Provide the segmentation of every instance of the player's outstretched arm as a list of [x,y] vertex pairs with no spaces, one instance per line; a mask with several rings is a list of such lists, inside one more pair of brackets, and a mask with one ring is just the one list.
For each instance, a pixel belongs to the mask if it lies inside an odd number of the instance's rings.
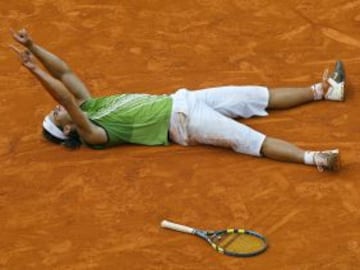
[[97,126],[90,122],[85,113],[81,111],[72,94],[64,85],[64,84],[41,69],[34,61],[34,57],[29,50],[21,51],[15,47],[11,48],[17,53],[22,64],[35,76],[48,92],[59,104],[63,105],[71,117],[72,121],[76,125],[76,129],[79,134],[87,143],[92,144],[102,144],[106,143],[107,139],[105,131]]
[[62,82],[72,93],[78,102],[81,103],[91,97],[90,93],[85,85],[70,68],[64,61],[57,56],[51,53],[33,41],[26,29],[22,29],[17,32],[11,29],[12,36],[17,42],[24,46],[35,55],[44,66],[48,70],[51,75]]
[[58,102],[62,104],[64,99],[68,98],[68,95],[71,95],[64,85],[62,83],[45,72],[36,64],[35,59],[33,55],[30,51],[26,49],[27,50],[22,51],[14,46],[9,46],[19,57],[20,62],[36,77],[45,88],[50,95]]

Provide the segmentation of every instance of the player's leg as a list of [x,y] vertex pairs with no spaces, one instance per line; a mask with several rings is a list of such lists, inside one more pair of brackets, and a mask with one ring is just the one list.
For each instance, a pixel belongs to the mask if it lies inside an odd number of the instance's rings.
[[269,88],[269,100],[268,109],[286,109],[297,106],[314,101],[314,93],[313,89],[309,87],[310,88]]
[[333,72],[329,78],[327,74],[327,71],[324,73],[322,82],[313,85],[313,86],[305,88],[277,88],[269,89],[269,102],[268,109],[285,109],[293,107],[310,102],[315,101],[321,100],[344,101],[344,93],[345,73],[342,61],[337,61]]
[[201,102],[195,102],[191,109],[187,119],[183,119],[187,129],[186,139],[179,143],[184,145],[193,144],[205,144],[224,147],[231,148],[236,152],[255,156],[262,156],[280,161],[300,163],[316,166],[321,170],[327,169],[332,170],[337,168],[339,157],[338,151],[332,152],[306,151],[292,144],[285,141],[268,137],[261,133],[249,127],[223,115]]
[[276,160],[282,161],[286,161],[298,163],[304,163],[304,159],[305,151],[302,149],[293,144],[286,141],[270,137],[267,136],[264,141],[261,148],[261,152],[263,156]]
[[221,87],[216,87],[203,89],[199,90],[191,91],[191,95],[195,96],[197,100],[204,103],[213,109],[225,116],[233,118],[241,117],[244,118],[248,118],[255,115],[260,116],[265,116],[269,114],[265,110],[269,102],[269,92],[268,88],[260,86],[223,86]]
[[210,88],[194,91],[192,91],[196,98],[215,110],[224,115],[232,118],[241,117],[247,118],[256,115],[262,116],[267,115],[266,109],[285,109],[301,105],[309,102],[327,99],[325,100],[344,101],[344,89],[345,73],[343,65],[341,61],[337,61],[333,72],[329,78],[325,72],[322,81],[309,87],[287,88],[275,88],[269,89],[265,87],[255,86],[230,86]]
[[314,101],[314,91],[311,87],[299,88],[268,88],[257,86],[225,86],[223,87],[219,87],[193,91],[194,95],[200,100],[215,110],[226,116],[233,118],[240,117],[246,118],[255,115],[267,115],[265,109],[286,109],[306,103]]
[[261,152],[263,156],[276,160],[281,161],[300,163],[311,165],[315,165],[320,171],[327,170],[335,170],[339,168],[340,164],[340,158],[338,149],[322,151],[306,151],[302,149],[291,143],[278,139],[270,137],[266,137],[261,148]]
[[[226,86],[222,87],[209,88],[191,92],[196,96],[196,98],[205,103],[210,107],[222,114],[229,117],[234,118],[240,117],[247,118],[255,115],[262,116],[267,115],[266,109],[286,109],[317,100],[323,99],[323,94],[318,94],[312,87],[296,88],[269,88],[258,86]],[[323,89],[322,84],[314,86]]]
[[192,105],[188,115],[184,120],[186,127],[187,140],[185,140],[185,145],[204,144],[223,147],[232,149],[236,152],[256,156],[261,156],[261,148],[266,136],[259,132],[231,118],[227,117],[211,108],[202,102],[195,101]]

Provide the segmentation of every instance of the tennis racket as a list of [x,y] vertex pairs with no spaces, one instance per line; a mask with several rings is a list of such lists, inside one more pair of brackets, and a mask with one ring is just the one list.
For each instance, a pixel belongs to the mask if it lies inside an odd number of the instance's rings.
[[165,220],[161,221],[161,227],[181,232],[195,235],[207,241],[214,249],[220,253],[231,256],[246,257],[254,256],[259,254],[265,251],[268,247],[268,243],[265,237],[258,233],[253,231],[241,229],[230,229],[214,231],[206,231],[193,228],[183,225],[178,224]]

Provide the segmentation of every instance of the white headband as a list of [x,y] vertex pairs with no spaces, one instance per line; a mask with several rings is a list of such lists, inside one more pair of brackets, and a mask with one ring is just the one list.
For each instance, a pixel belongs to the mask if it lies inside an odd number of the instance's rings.
[[56,138],[64,140],[69,138],[67,136],[51,121],[49,116],[46,116],[43,122],[43,128]]

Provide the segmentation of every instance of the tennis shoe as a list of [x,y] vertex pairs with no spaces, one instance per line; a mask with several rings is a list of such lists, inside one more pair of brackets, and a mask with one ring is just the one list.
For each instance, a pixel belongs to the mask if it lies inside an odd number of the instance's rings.
[[338,149],[333,149],[335,150],[331,150],[323,151],[315,153],[314,157],[314,161],[317,168],[321,173],[325,170],[331,171],[335,171],[339,169],[340,167],[340,153]]
[[329,85],[329,87],[325,95],[325,99],[327,100],[336,101],[344,101],[345,95],[345,75],[344,66],[342,61],[338,60],[339,61],[336,61],[335,67],[333,72],[327,80],[327,82]]

